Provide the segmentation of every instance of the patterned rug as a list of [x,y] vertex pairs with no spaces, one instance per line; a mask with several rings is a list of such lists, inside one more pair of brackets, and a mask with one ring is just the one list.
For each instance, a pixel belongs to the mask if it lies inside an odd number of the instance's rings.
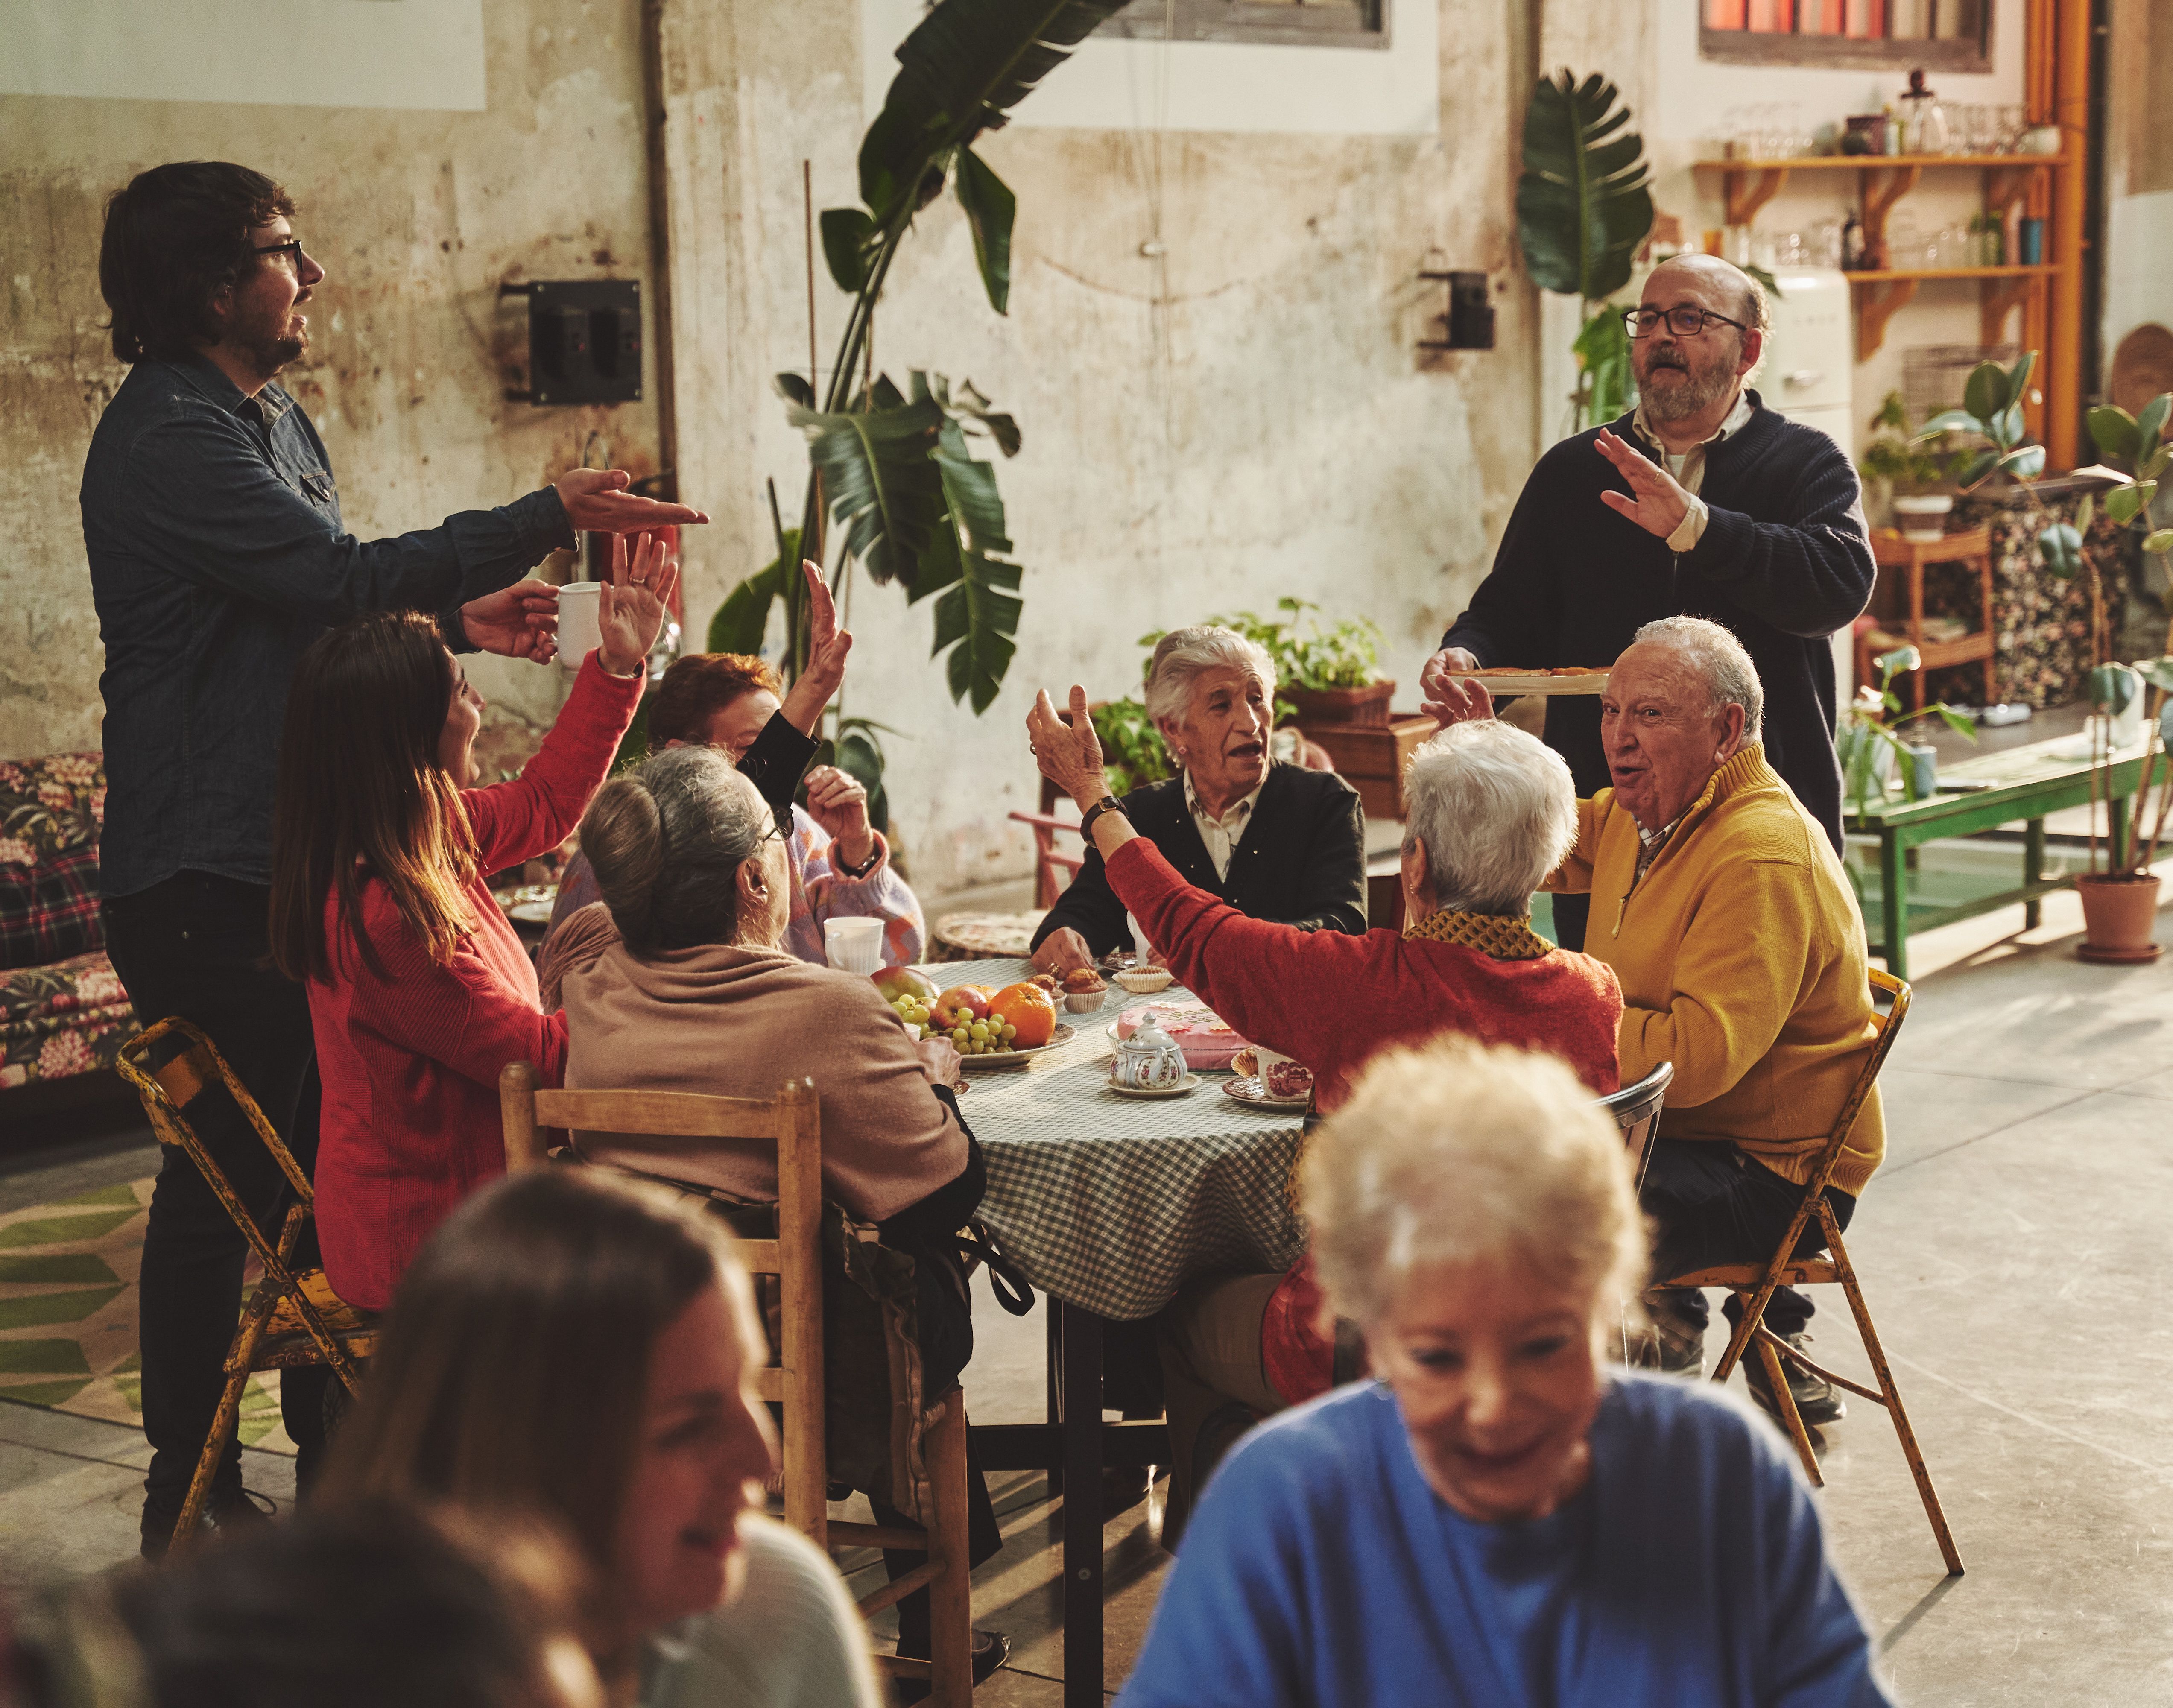
[[[137,1275],[153,1181],[149,1177],[54,1203],[0,1213],[0,1398],[88,1417],[141,1426],[141,1382],[137,1345]],[[295,1448],[280,1425],[276,1384],[258,1375],[244,1393],[238,1434],[244,1445],[290,1455]]]

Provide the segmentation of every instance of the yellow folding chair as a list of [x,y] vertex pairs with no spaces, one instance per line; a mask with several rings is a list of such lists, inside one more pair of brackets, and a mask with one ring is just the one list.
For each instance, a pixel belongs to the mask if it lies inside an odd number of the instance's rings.
[[[1911,989],[1905,982],[1876,968],[1868,971],[1874,1000],[1882,993],[1890,999],[1890,1011],[1882,1021],[1873,1009],[1878,1036],[1826,1140],[1789,1226],[1771,1258],[1761,1263],[1712,1266],[1657,1282],[1667,1289],[1728,1288],[1742,1304],[1742,1317],[1712,1379],[1724,1383],[1748,1349],[1755,1345],[1782,1419],[1812,1484],[1824,1486],[1811,1441],[1787,1385],[1784,1360],[1885,1409],[1890,1419],[1950,1576],[1963,1574],[1963,1566],[1825,1193],[1846,1139],[1871,1090],[1911,1004]],[[1830,1285],[1843,1288],[1879,1385],[1875,1391],[1822,1367],[1763,1326],[1762,1313],[1777,1287]],[[1793,1255],[1814,1216],[1827,1254],[1798,1261]]]
[[[291,1256],[314,1211],[310,1183],[248,1091],[205,1033],[184,1019],[170,1016],[121,1047],[116,1070],[135,1088],[159,1143],[185,1150],[240,1231],[264,1272],[242,1315],[226,1360],[224,1389],[173,1536],[174,1547],[184,1546],[199,1527],[214,1476],[236,1425],[241,1398],[251,1376],[261,1371],[326,1365],[353,1394],[359,1381],[352,1360],[369,1358],[375,1351],[375,1317],[339,1300],[321,1269],[291,1271]],[[294,1193],[275,1243],[268,1241],[182,1112],[212,1084],[222,1085],[254,1129]],[[170,1039],[186,1040],[186,1048],[158,1069],[148,1065],[159,1044]]]

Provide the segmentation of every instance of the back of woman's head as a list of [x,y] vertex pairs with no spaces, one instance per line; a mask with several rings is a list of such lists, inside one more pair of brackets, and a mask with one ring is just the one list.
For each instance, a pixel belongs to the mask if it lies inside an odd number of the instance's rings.
[[288,696],[274,808],[271,941],[274,959],[288,978],[328,979],[332,974],[325,928],[325,898],[332,892],[371,971],[382,978],[385,969],[360,928],[360,863],[387,884],[400,912],[436,959],[448,960],[461,934],[473,925],[460,888],[474,874],[456,784],[439,761],[439,744],[455,685],[451,662],[434,620],[418,612],[391,612],[360,615],[319,636],[296,665]]
[[733,941],[739,923],[738,870],[756,852],[774,822],[768,805],[722,753],[708,746],[682,746],[659,754],[601,789],[581,822],[580,840],[622,939],[635,954]]
[[1421,1048],[1393,1049],[1372,1059],[1348,1101],[1311,1136],[1302,1169],[1303,1201],[1316,1266],[1335,1310],[1364,1323],[1378,1320],[1414,1270],[1435,1265],[1515,1259],[1565,1286],[1591,1290],[1597,1323],[1642,1290],[1649,1255],[1621,1132],[1565,1064],[1552,1056],[1448,1037]]
[[537,1511],[561,1525],[598,1569],[608,1569],[616,1517],[634,1463],[649,1363],[655,1340],[731,1263],[728,1239],[711,1217],[664,1192],[574,1167],[546,1167],[504,1179],[471,1199],[425,1244],[400,1283],[356,1410],[338,1435],[324,1479],[325,1500],[385,1495],[454,1502],[469,1509]]
[[576,1623],[583,1573],[547,1531],[531,1524],[495,1524],[488,1536],[461,1517],[375,1501],[335,1511],[306,1509],[294,1519],[94,1582],[74,1595],[47,1650],[56,1700],[139,1708],[585,1708],[601,1700]]

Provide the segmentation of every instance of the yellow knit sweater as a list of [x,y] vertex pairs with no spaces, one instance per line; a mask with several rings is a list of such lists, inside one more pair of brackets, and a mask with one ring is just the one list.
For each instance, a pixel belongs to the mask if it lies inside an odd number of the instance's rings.
[[[1717,769],[1641,880],[1636,877],[1639,827],[1608,789],[1580,804],[1580,836],[1572,854],[1547,887],[1593,897],[1585,951],[1615,970],[1624,999],[1620,1044],[1621,1083],[1630,1086],[1663,1060],[1675,1067],[1660,1130],[1672,1139],[1729,1140],[1786,1178],[1805,1183],[1877,1032],[1868,987],[1866,935],[1847,876],[1821,829],[1751,743]],[[1858,1195],[1885,1155],[1884,1117],[1875,1086],[1858,1114],[1831,1177],[1834,1186]]]

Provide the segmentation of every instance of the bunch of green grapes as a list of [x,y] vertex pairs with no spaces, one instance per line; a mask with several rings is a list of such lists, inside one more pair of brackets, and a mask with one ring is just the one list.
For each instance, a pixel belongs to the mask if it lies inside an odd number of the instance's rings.
[[947,1036],[962,1054],[984,1054],[1006,1051],[1013,1048],[1016,1032],[1015,1026],[992,1017],[953,1026]]
[[920,999],[907,993],[892,999],[890,1005],[903,1021],[909,1024],[927,1028],[930,1025],[931,1015],[929,1006]]

